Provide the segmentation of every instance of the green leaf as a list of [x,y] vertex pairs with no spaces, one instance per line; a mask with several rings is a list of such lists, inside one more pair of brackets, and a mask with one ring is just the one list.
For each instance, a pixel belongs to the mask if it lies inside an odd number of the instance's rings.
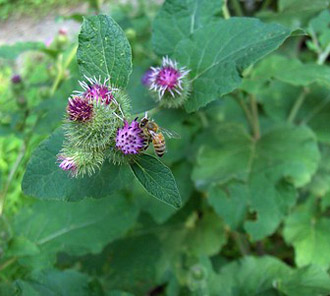
[[229,264],[223,267],[218,275],[213,276],[213,280],[210,285],[212,291],[211,295],[235,296],[236,295],[244,296],[257,295],[281,295],[294,296],[303,295],[310,296],[327,295],[330,290],[330,276],[323,270],[314,266],[296,270],[288,266],[276,258],[268,256],[258,258],[254,257],[246,257],[238,261]]
[[316,173],[313,177],[311,183],[309,183],[307,187],[313,195],[317,196],[318,197],[322,197],[329,192],[330,188],[330,147],[325,145],[320,146],[321,154],[321,159],[320,164]]
[[0,58],[7,59],[15,59],[22,53],[27,51],[40,50],[45,49],[45,44],[40,42],[18,42],[13,45],[6,45],[0,46]]
[[330,89],[330,67],[324,65],[310,64],[304,64],[297,59],[288,58],[283,56],[277,55],[273,55],[268,58],[263,60],[255,69],[253,74],[252,79],[256,81],[265,81],[272,78],[297,86],[305,86],[309,85],[313,83],[317,83]]
[[76,271],[70,270],[63,271],[53,270],[43,271],[43,272],[34,274],[30,280],[18,280],[16,283],[17,288],[21,291],[19,295],[26,296],[45,296],[43,295],[52,296],[85,296],[91,295],[88,286],[88,279],[87,275],[82,274]]
[[249,201],[249,191],[247,187],[243,183],[229,183],[225,188],[218,186],[212,186],[209,191],[208,202],[214,209],[217,214],[224,219],[225,222],[233,229],[238,229],[243,223],[245,219],[248,207]]
[[267,54],[278,48],[290,34],[290,31],[284,27],[274,24],[265,24],[256,19],[248,18],[231,18],[231,19],[218,22],[201,28],[197,30],[188,38],[181,40],[178,44],[175,51],[174,56],[181,64],[191,69],[190,76],[192,80],[192,93],[185,105],[186,110],[189,112],[195,111],[227,93],[231,92],[239,86],[241,82],[241,72],[247,67],[260,59]]
[[136,295],[147,295],[150,290],[156,285],[156,278],[157,264],[159,260],[161,252],[161,246],[157,238],[152,235],[141,235],[116,241],[107,248],[106,252],[110,260],[109,269],[106,275],[105,284],[106,289],[121,289],[133,293]]
[[167,55],[172,54],[179,41],[191,35],[198,29],[209,23],[214,22],[219,19],[219,15],[221,11],[222,4],[222,0],[211,1],[205,0],[167,0],[160,9],[153,23],[153,37],[152,41],[154,49],[159,55]]
[[[188,242],[187,247],[190,252],[197,256],[205,256],[203,255],[211,256],[219,253],[221,249],[227,240],[225,229],[222,221],[215,213],[210,211],[211,212],[203,212],[203,217],[197,221],[196,225],[192,228],[188,228],[187,230],[186,236],[184,236],[184,241]],[[183,241],[181,245],[186,245]]]
[[111,17],[103,15],[97,15],[84,18],[81,31],[78,38],[79,44],[77,55],[77,59],[80,71],[84,75],[88,77],[100,77],[103,79],[111,78],[111,83],[119,87],[124,87],[127,85],[132,69],[132,63],[131,48],[125,34],[119,26]]
[[[253,240],[261,239],[274,232],[285,215],[295,202],[296,194],[292,184],[299,187],[308,183],[316,170],[319,159],[319,152],[314,134],[307,127],[279,126],[274,128],[265,133],[258,141],[252,140],[242,127],[232,124],[227,124],[213,130],[209,137],[213,140],[212,144],[202,147],[197,158],[197,164],[193,171],[193,179],[198,187],[204,187],[214,183],[218,183],[209,190],[209,202],[215,210],[232,228],[237,229],[244,223],[244,227],[252,237]],[[245,221],[247,210],[258,215],[255,219]],[[243,183],[233,182],[240,179]]]
[[304,266],[310,264],[315,264],[328,269],[330,265],[330,255],[329,251],[330,245],[329,229],[330,225],[330,218],[318,217],[315,207],[315,201],[312,197],[307,203],[300,206],[286,219],[283,234],[287,243],[293,245],[295,250],[295,261],[298,266]]
[[261,11],[255,15],[265,21],[270,22],[274,22],[282,24],[289,27],[294,30],[307,26],[309,20],[322,10],[329,8],[329,2],[326,0],[316,0],[312,1],[306,0],[280,0],[278,4],[279,10],[278,12],[275,12],[268,10]]
[[[167,206],[168,205],[164,203],[160,203],[157,199],[150,199],[150,197],[138,182],[136,182],[136,185],[130,187],[138,201],[140,208],[151,215],[156,223],[161,224],[163,223],[178,211],[175,208]],[[182,162],[173,166],[172,167],[172,172],[176,177],[177,185],[182,197],[183,206],[188,199],[189,199],[194,187],[189,174],[186,172],[190,172],[192,168],[187,162]]]
[[56,156],[61,149],[64,137],[61,128],[53,133],[51,137],[43,142],[34,152],[28,164],[22,183],[22,189],[25,194],[41,199],[47,199],[73,201],[81,200],[87,197],[100,198],[108,196],[125,185],[125,183],[128,171],[122,166],[115,166],[106,161],[100,171],[90,177],[79,178],[79,179],[70,178],[67,173],[61,170],[56,163]]
[[179,208],[182,203],[180,194],[178,189],[173,175],[170,169],[166,166],[159,160],[151,155],[144,154],[137,157],[131,165],[131,169],[141,184],[149,194],[161,201],[175,208]]
[[[54,255],[60,252],[64,252],[74,255],[83,255],[89,253],[96,253],[101,251],[105,245],[122,236],[132,227],[136,220],[138,214],[138,210],[135,204],[129,201],[122,195],[116,195],[105,199],[95,200],[85,200],[75,203],[70,203],[55,201],[38,201],[34,203],[32,207],[22,209],[16,216],[13,225],[13,230],[16,236],[22,237],[35,245],[39,249],[41,254],[48,256],[52,260]],[[23,263],[30,265],[27,260],[32,258],[26,259]],[[19,255],[27,256],[31,254],[20,254],[16,252]]]
[[276,126],[264,133],[258,141],[253,140],[242,126],[228,123],[214,129],[210,132],[209,137],[214,141],[209,145],[202,147],[197,158],[197,164],[193,172],[193,179],[197,185],[202,187],[213,182],[224,183],[232,179],[236,179],[247,181],[252,174],[267,173],[271,180],[277,181],[284,177],[290,179],[297,187],[302,186],[309,182],[316,169],[320,156],[315,136],[311,130],[304,126],[296,127],[288,125],[282,125]]

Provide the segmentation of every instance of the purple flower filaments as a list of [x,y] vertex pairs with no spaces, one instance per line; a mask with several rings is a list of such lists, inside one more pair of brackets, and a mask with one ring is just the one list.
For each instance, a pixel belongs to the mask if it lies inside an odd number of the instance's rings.
[[72,175],[75,175],[77,171],[77,167],[74,161],[73,157],[68,157],[63,155],[59,155],[57,159],[59,163],[59,167],[63,170],[65,171],[69,171]]
[[112,91],[107,85],[108,80],[106,80],[102,83],[98,80],[95,77],[94,79],[85,77],[88,81],[88,83],[84,82],[80,82],[81,87],[85,90],[82,94],[82,95],[89,100],[92,100],[97,102],[98,103],[104,103],[108,106],[114,97]]
[[137,154],[143,150],[144,146],[144,141],[145,141],[142,130],[140,129],[139,124],[136,120],[132,121],[130,125],[125,119],[124,125],[123,127],[118,129],[116,139],[116,145],[117,149],[119,149],[125,154]]
[[179,68],[176,61],[171,60],[167,57],[164,57],[162,63],[162,67],[151,67],[152,72],[149,79],[150,83],[149,90],[158,92],[159,98],[160,100],[164,95],[166,93],[170,93],[173,98],[177,95],[181,96],[180,95],[183,90],[182,81],[186,76],[190,72],[184,67]]
[[71,98],[70,97],[67,108],[67,113],[70,120],[75,121],[79,121],[84,122],[90,120],[92,116],[93,112],[93,105],[88,102],[88,100],[83,98],[79,96],[75,96]]

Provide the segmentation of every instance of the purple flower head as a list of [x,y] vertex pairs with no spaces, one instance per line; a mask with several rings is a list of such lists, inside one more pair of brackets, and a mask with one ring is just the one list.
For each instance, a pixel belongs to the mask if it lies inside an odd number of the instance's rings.
[[152,73],[153,75],[153,69],[149,68],[144,74],[141,79],[141,83],[145,86],[150,87],[151,83]]
[[16,74],[11,77],[11,82],[14,84],[18,84],[22,82],[22,79],[20,75],[18,74]]
[[149,89],[153,91],[157,91],[159,95],[159,100],[163,97],[166,92],[171,94],[172,97],[175,97],[177,95],[181,95],[181,91],[183,90],[182,81],[185,76],[190,72],[183,67],[179,68],[176,61],[171,60],[167,57],[164,57],[162,63],[162,67],[151,67],[152,71],[150,75],[150,84]]
[[62,170],[67,171],[68,171],[73,175],[75,175],[77,171],[77,166],[74,161],[74,158],[72,157],[68,157],[63,155],[59,155],[57,158],[58,163],[59,161],[59,166]]
[[81,87],[84,89],[83,96],[89,100],[94,101],[98,103],[104,103],[108,106],[114,97],[112,91],[107,85],[107,83],[109,79],[106,80],[102,83],[98,80],[95,78],[93,79],[85,77],[88,81],[88,83],[84,82],[80,82]]
[[79,96],[75,96],[70,98],[67,106],[67,113],[70,120],[75,121],[79,121],[83,122],[87,121],[92,118],[93,110],[93,105],[90,103],[85,99]]
[[140,129],[139,124],[136,120],[132,121],[130,125],[125,119],[124,125],[123,127],[118,129],[117,131],[116,142],[116,147],[121,150],[124,154],[138,154],[144,147],[144,141],[145,141],[142,130]]

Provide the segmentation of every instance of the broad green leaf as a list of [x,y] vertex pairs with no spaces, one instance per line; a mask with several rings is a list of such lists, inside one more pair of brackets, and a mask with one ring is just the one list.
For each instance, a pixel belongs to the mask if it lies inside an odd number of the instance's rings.
[[201,28],[197,30],[188,38],[181,40],[178,44],[175,51],[174,56],[181,64],[191,69],[190,76],[192,83],[192,93],[185,105],[186,110],[189,112],[195,111],[227,93],[231,92],[239,86],[241,82],[241,72],[247,67],[279,47],[289,35],[290,31],[284,27],[274,24],[265,24],[256,19],[250,18],[231,18]]
[[16,284],[21,296],[86,296],[91,295],[88,286],[88,276],[73,270],[60,271],[56,270],[48,270],[32,275],[31,280],[18,280]]
[[211,256],[219,253],[224,244],[226,243],[227,239],[223,222],[214,212],[204,212],[202,218],[198,220],[196,224],[190,229],[188,227],[186,236],[184,238],[185,242],[189,242],[187,245],[187,249],[192,253],[197,256],[205,256],[203,255]]
[[277,181],[284,177],[290,179],[297,186],[302,186],[309,182],[316,169],[320,156],[315,136],[311,130],[304,126],[296,127],[288,125],[282,125],[276,126],[264,133],[260,139],[256,141],[252,139],[248,133],[241,126],[233,124],[225,124],[212,130],[209,135],[210,138],[214,139],[212,143],[201,148],[197,160],[197,164],[193,172],[193,178],[197,186],[204,186],[213,182],[224,183],[232,179],[238,179],[247,181],[251,175],[256,174],[264,173],[269,175],[270,180]]
[[325,9],[329,8],[329,4],[328,0],[315,0],[311,1],[307,0],[280,0],[278,4],[279,11],[275,12],[268,10],[261,11],[261,12],[256,14],[257,17],[267,22],[274,22],[282,24],[291,28],[292,29],[298,29],[306,26],[309,20],[314,17],[317,13]]
[[[22,209],[16,216],[13,225],[13,230],[16,236],[22,237],[37,246],[42,254],[47,256],[52,260],[54,255],[60,252],[64,252],[74,255],[81,255],[100,252],[108,243],[122,236],[132,227],[136,220],[139,211],[133,202],[127,200],[124,195],[118,195],[107,198],[98,200],[85,200],[75,203],[70,203],[55,201],[37,201],[31,207]],[[16,256],[23,255],[17,252]],[[25,259],[25,264],[30,264]],[[15,249],[10,252],[14,253]]]
[[330,224],[330,219],[323,217],[318,217],[318,216],[315,210],[315,201],[312,197],[307,203],[300,206],[286,219],[283,234],[287,243],[293,245],[295,250],[295,261],[298,266],[304,266],[310,264],[315,264],[328,269],[330,265],[330,252],[329,254],[330,242],[329,230]]
[[307,187],[314,196],[321,197],[323,196],[330,191],[330,147],[325,145],[320,146],[321,154],[321,159],[320,164],[316,173],[313,177],[311,182]]
[[40,50],[45,49],[45,44],[40,42],[19,42],[12,45],[6,45],[0,46],[0,58],[7,59],[15,59],[22,53],[28,51]]
[[156,283],[156,278],[157,264],[160,258],[161,246],[157,238],[153,235],[139,235],[116,241],[107,248],[106,253],[110,259],[109,266],[104,282],[106,289],[118,289],[127,291],[136,295],[147,295],[148,291],[152,290]]
[[296,296],[300,295],[309,296],[327,295],[330,290],[330,276],[323,270],[314,266],[301,269],[294,269],[288,266],[274,257],[266,256],[257,258],[249,256],[235,262],[230,263],[222,268],[219,275],[213,275],[213,280],[209,283],[211,290],[211,295],[235,296],[236,295],[244,296],[257,295],[266,295],[272,296],[279,295]]
[[[244,227],[255,241],[274,232],[283,218],[295,201],[296,193],[291,183],[299,187],[308,183],[316,170],[319,159],[319,153],[315,137],[311,131],[305,127],[279,126],[267,132],[257,141],[253,140],[241,127],[233,124],[228,124],[213,130],[209,137],[214,139],[212,145],[202,147],[197,158],[197,163],[193,172],[193,178],[197,186],[205,187],[215,182],[219,185],[210,189],[210,203],[218,214],[233,228],[238,228],[245,219],[247,209],[257,214],[257,219],[244,221]],[[234,182],[227,185],[226,182],[240,179],[243,183]]]
[[297,59],[288,58],[283,56],[277,55],[273,55],[268,58],[263,60],[256,68],[252,77],[253,80],[259,81],[265,81],[272,78],[297,86],[305,86],[309,85],[313,83],[317,83],[330,89],[330,67],[324,65],[310,64],[304,64]]
[[131,48],[125,34],[119,26],[111,17],[103,15],[97,15],[84,18],[81,31],[78,38],[79,44],[77,55],[77,59],[80,71],[84,75],[88,77],[100,77],[103,79],[111,78],[111,83],[118,87],[124,87],[127,85],[132,69],[132,63]]
[[176,182],[172,173],[170,169],[166,166],[159,160],[151,155],[144,154],[137,157],[131,165],[131,168],[134,174],[141,184],[149,194],[163,202],[175,208],[179,208],[182,203],[181,198]]
[[297,8],[299,10],[311,11],[309,10],[319,10],[327,8],[329,6],[329,2],[326,0],[316,0],[312,1],[304,0],[279,0],[279,11],[283,12],[284,11],[288,11],[297,12]]
[[100,198],[108,196],[112,193],[121,188],[125,183],[128,172],[125,167],[115,166],[106,161],[100,171],[90,177],[78,178],[79,179],[70,178],[67,173],[61,170],[56,163],[56,156],[61,149],[64,137],[63,131],[59,129],[53,133],[51,137],[43,142],[34,152],[28,164],[22,183],[22,189],[25,194],[41,199],[47,199],[73,201],[81,200],[87,197]]
[[192,34],[198,29],[219,19],[222,6],[222,0],[209,1],[207,0],[166,0],[155,19],[153,25],[153,41],[152,39],[154,50],[160,55],[169,55],[173,52],[178,42]]
[[215,211],[219,216],[223,218],[226,223],[233,229],[238,229],[238,227],[242,225],[245,219],[248,207],[249,201],[249,191],[246,185],[237,182],[228,184],[225,188],[215,185],[210,189],[208,199],[209,204],[213,207]]
[[[150,199],[149,195],[145,191],[137,181],[132,188],[130,184],[130,188],[134,193],[134,195],[138,200],[139,205],[143,211],[149,213],[158,224],[162,224],[178,211],[175,209],[166,205],[167,204],[161,203],[155,199]],[[189,174],[192,168],[187,162],[182,162],[173,166],[172,167],[172,172],[176,177],[177,185],[182,197],[183,206],[188,199],[189,199],[194,187]]]

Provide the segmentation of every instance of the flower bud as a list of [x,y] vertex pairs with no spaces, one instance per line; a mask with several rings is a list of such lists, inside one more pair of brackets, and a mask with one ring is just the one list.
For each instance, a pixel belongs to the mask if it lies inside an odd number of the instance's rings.
[[144,150],[145,144],[145,139],[142,131],[139,126],[139,123],[135,120],[133,120],[130,125],[125,119],[124,126],[120,128],[117,130],[116,143],[116,148],[120,150],[125,154],[137,154]]
[[69,98],[67,109],[67,113],[70,120],[74,121],[78,121],[85,122],[91,119],[92,118],[93,110],[93,104],[89,103],[88,100],[79,96],[75,96],[71,98]]
[[106,85],[107,80],[102,84],[95,79],[88,79],[89,85],[85,82],[80,83],[84,90],[73,97],[69,99],[67,110],[68,118],[64,127],[66,132],[66,137],[71,144],[75,147],[87,150],[104,150],[114,143],[117,131],[121,127],[130,107],[127,96],[120,90]]
[[77,148],[72,148],[70,142],[65,142],[64,147],[61,151],[57,158],[58,163],[60,168],[65,171],[68,172],[71,177],[81,177],[85,175],[89,175],[90,176],[99,170],[104,160],[104,154],[101,152],[89,151]]
[[165,107],[172,108],[176,108],[180,106],[184,103],[188,96],[190,88],[190,82],[187,76],[190,71],[183,67],[179,67],[176,61],[172,60],[164,56],[161,67],[151,67],[152,72],[146,77],[147,84],[151,92],[158,95],[158,100],[160,104]]
[[18,74],[16,74],[11,77],[11,82],[14,84],[18,84],[22,82],[22,79],[20,75]]

